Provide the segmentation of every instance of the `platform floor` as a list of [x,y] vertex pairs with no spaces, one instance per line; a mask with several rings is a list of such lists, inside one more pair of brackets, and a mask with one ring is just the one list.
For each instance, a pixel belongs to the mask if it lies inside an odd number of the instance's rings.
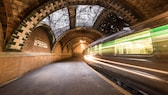
[[122,93],[121,93],[105,81],[101,78],[92,70],[84,63],[79,59],[71,58],[72,59],[67,59],[63,61],[58,62],[51,64],[50,64],[39,69],[31,72],[27,74],[21,78],[5,86],[0,88],[0,95],[122,95]]

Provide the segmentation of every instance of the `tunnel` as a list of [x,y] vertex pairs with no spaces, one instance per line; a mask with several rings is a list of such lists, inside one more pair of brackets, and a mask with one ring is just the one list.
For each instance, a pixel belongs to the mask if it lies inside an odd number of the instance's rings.
[[3,95],[78,95],[140,95],[168,95],[168,69],[167,65],[168,49],[168,0],[1,0],[0,3],[0,78],[0,94]]

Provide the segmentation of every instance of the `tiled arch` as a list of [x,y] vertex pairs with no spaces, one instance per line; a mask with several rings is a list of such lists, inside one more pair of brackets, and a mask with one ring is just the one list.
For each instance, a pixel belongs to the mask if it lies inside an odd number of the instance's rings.
[[18,27],[13,33],[10,38],[7,44],[5,49],[8,51],[12,50],[13,51],[21,51],[24,45],[24,44],[28,38],[28,37],[39,22],[44,18],[53,12],[64,7],[66,7],[72,5],[81,5],[85,4],[90,5],[99,5],[105,7],[107,9],[113,10],[114,12],[115,13],[121,16],[125,19],[131,22],[131,23],[135,23],[137,20],[133,13],[129,11],[123,7],[116,3],[111,0],[58,0],[56,1],[49,1],[46,3],[42,5],[31,13],[22,21]]

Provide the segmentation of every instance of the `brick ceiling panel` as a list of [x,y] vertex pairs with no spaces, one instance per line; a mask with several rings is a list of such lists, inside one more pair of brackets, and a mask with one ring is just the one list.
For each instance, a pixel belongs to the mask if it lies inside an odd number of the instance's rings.
[[146,19],[148,19],[157,15],[166,11],[168,11],[168,0],[125,0],[126,2],[130,4],[137,9],[143,14]]

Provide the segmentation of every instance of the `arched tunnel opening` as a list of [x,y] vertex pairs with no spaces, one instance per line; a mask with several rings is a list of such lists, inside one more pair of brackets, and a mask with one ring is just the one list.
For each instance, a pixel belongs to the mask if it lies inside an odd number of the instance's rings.
[[62,44],[63,48],[63,52],[64,50],[64,49],[68,49],[72,51],[74,57],[75,56],[82,55],[83,51],[87,48],[89,44],[98,39],[102,37],[102,35],[103,34],[99,33],[99,31],[91,29],[83,28],[76,28],[78,29],[73,29],[68,31],[65,36],[60,39],[60,43]]

